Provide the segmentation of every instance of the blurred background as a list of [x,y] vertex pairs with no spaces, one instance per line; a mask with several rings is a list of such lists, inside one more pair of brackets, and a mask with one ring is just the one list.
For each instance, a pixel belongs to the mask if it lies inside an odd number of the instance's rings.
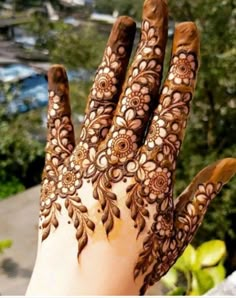
[[[62,63],[68,71],[74,124],[78,133],[82,121],[86,100],[96,68],[101,60],[103,51],[113,23],[119,15],[130,15],[137,21],[138,26],[135,43],[137,45],[140,32],[142,0],[55,0],[48,1],[32,0],[0,0],[0,255],[0,276],[11,267],[3,264],[5,254],[17,245],[9,225],[10,213],[13,218],[19,213],[25,221],[28,215],[24,214],[25,205],[30,206],[35,198],[33,210],[26,209],[37,217],[31,221],[37,223],[38,193],[44,159],[44,151],[46,136],[47,84],[44,74],[52,63]],[[178,162],[175,191],[176,196],[185,188],[199,170],[215,160],[236,155],[236,5],[236,0],[178,0],[169,0],[169,24],[165,74],[170,59],[171,45],[175,24],[181,21],[195,21],[201,33],[201,64],[195,97],[193,102],[186,135]],[[223,241],[226,247],[222,263],[226,277],[236,269],[236,179],[234,178],[223,190],[210,206],[202,226],[193,241],[195,247],[211,239],[218,239]],[[2,294],[22,294],[21,290],[12,290]],[[25,271],[26,280],[31,275],[31,267]],[[32,229],[35,246],[37,228]],[[20,241],[23,251],[24,247],[23,235]],[[34,199],[30,194],[32,187],[35,194]],[[36,252],[33,246],[32,261]],[[33,260],[28,266],[32,266]],[[10,249],[5,248],[12,245]]]

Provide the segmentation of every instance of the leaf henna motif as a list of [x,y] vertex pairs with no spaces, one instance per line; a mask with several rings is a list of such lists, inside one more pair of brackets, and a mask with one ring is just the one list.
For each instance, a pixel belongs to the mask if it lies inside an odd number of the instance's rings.
[[129,195],[126,201],[126,205],[130,210],[131,214],[131,218],[135,221],[135,227],[138,228],[138,233],[137,238],[139,235],[143,230],[145,226],[145,217],[149,218],[149,212],[145,207],[146,202],[145,201],[142,194],[139,192],[143,189],[138,185],[140,184],[131,184],[126,190]]
[[61,205],[55,202],[52,203],[46,208],[41,209],[41,211],[40,218],[42,223],[41,223],[39,228],[42,229],[42,241],[46,239],[50,233],[54,226],[55,230],[58,227],[59,223],[57,219],[57,213],[61,211]]
[[118,207],[116,205],[117,201],[117,197],[116,196],[113,192],[109,190],[112,186],[110,181],[106,174],[102,173],[96,177],[96,181],[94,181],[94,190],[93,194],[94,198],[98,200],[100,202],[102,210],[103,210],[102,221],[104,225],[107,235],[108,235],[113,228],[114,224],[114,217],[119,218],[120,218],[120,211]]
[[145,239],[143,245],[143,251],[140,253],[138,262],[136,264],[134,270],[134,278],[136,279],[140,274],[144,274],[150,269],[154,262],[155,261],[159,259],[158,249],[159,243],[158,244],[158,239],[155,233],[150,233]]
[[76,230],[76,238],[78,241],[78,259],[80,254],[86,245],[88,241],[88,230],[92,231],[93,232],[95,228],[95,224],[88,217],[88,212],[87,207],[83,205],[80,198],[75,196],[74,197],[70,196],[68,196],[65,201],[65,206],[68,212],[69,217],[73,220],[74,226]]

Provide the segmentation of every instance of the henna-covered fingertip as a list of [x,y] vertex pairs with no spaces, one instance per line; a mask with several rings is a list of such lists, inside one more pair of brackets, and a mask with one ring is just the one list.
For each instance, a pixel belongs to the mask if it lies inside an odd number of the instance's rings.
[[198,57],[200,53],[200,40],[198,28],[194,22],[183,22],[176,25],[175,30],[173,45],[173,52],[178,52],[179,50],[183,50],[189,52],[194,52]]
[[113,46],[117,44],[123,43],[123,45],[127,45],[130,50],[132,49],[132,45],[134,37],[136,30],[136,24],[134,20],[130,17],[126,16],[119,16],[113,26],[109,39],[108,44]]
[[154,19],[154,20],[158,19],[162,19],[166,17],[168,14],[167,0],[147,0],[144,2],[143,11],[143,16],[144,16],[150,20]]
[[68,88],[68,80],[65,68],[61,65],[55,64],[49,68],[47,75],[48,81],[48,89],[51,90],[64,93]]
[[151,29],[152,28],[149,34],[151,40],[151,35],[153,35],[153,30],[158,38],[157,39],[158,48],[159,47],[161,48],[163,53],[165,52],[165,48],[167,40],[168,30],[168,9],[167,4],[165,0],[147,0],[144,2],[143,11],[143,26],[144,32],[141,33],[145,35],[145,26],[146,28],[148,23]]

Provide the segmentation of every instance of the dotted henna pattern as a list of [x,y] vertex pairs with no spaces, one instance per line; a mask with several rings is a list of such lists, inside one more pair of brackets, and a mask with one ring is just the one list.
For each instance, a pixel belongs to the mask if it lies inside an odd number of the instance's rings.
[[85,198],[79,195],[82,188],[86,183],[93,187],[93,199],[98,201],[101,207],[101,219],[108,238],[118,219],[122,221],[122,211],[119,206],[119,194],[113,190],[115,185],[122,184],[126,191],[125,205],[133,221],[137,234],[142,243],[134,269],[134,279],[143,276],[143,283],[139,294],[144,294],[148,287],[160,279],[174,263],[192,239],[203,218],[209,203],[236,171],[236,161],[232,159],[223,160],[203,170],[177,199],[173,201],[173,185],[177,159],[183,139],[195,86],[198,67],[199,39],[196,27],[193,23],[181,23],[176,28],[169,71],[160,92],[164,56],[167,37],[167,6],[164,0],[145,0],[140,41],[132,63],[126,75],[135,32],[135,23],[129,17],[119,17],[113,28],[102,61],[97,71],[89,97],[79,143],[75,146],[73,126],[71,122],[68,83],[64,69],[60,66],[52,67],[48,75],[49,82],[48,137],[46,148],[46,158],[41,191],[40,212],[40,226],[43,241],[59,226],[59,214],[65,209],[75,229],[75,236],[78,242],[78,257],[86,246],[90,237],[96,232],[96,226]]

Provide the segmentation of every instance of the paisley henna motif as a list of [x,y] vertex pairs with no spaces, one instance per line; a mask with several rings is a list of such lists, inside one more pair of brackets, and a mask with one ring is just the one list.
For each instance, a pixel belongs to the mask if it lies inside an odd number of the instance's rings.
[[[236,159],[226,159],[208,167],[197,175],[187,189],[174,201],[173,196],[173,188],[176,163],[183,139],[195,86],[198,67],[199,47],[199,39],[196,26],[189,22],[180,24],[176,27],[169,71],[160,92],[164,56],[167,37],[167,6],[165,0],[145,0],[140,41],[133,61],[126,76],[135,31],[135,22],[127,17],[120,17],[114,25],[105,50],[102,62],[98,69],[89,97],[79,143],[75,146],[73,127],[70,118],[69,92],[67,79],[64,69],[60,66],[55,66],[50,69],[48,75],[49,82],[48,137],[46,148],[46,158],[41,191],[40,212],[40,226],[42,241],[60,225],[60,216],[67,214],[75,229],[75,236],[78,242],[78,258],[96,231],[97,218],[91,210],[90,204],[99,204],[98,213],[108,239],[117,222],[123,220],[122,215],[128,212],[133,222],[140,250],[134,268],[134,279],[142,277],[143,283],[139,294],[144,294],[147,288],[161,278],[175,262],[192,239],[203,218],[209,203],[222,187],[236,173]],[[121,198],[117,186],[125,188],[126,196]],[[89,200],[83,195],[88,188],[90,192]]]

